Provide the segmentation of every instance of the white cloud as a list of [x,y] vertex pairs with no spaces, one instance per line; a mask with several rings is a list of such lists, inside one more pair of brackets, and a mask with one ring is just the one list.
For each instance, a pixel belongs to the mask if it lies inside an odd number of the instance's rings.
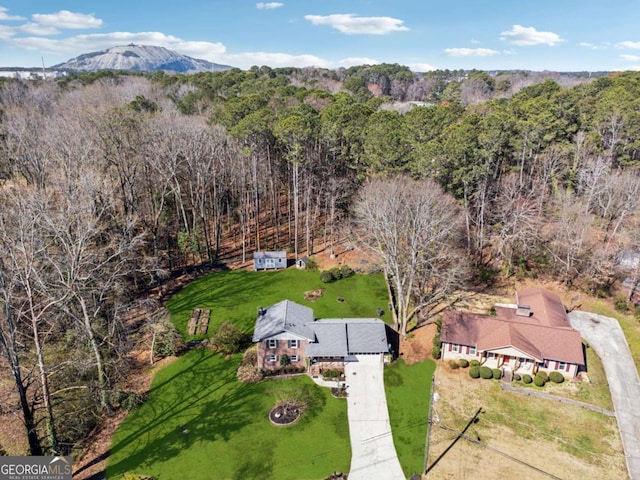
[[259,9],[275,9],[284,6],[284,3],[276,2],[270,2],[266,3],[262,2],[260,2],[256,4],[256,8]]
[[59,30],[52,26],[42,25],[37,23],[29,22],[16,28],[22,32],[27,33],[33,35],[38,35],[42,36],[49,35],[54,35],[60,33]]
[[227,54],[216,57],[216,62],[231,65],[240,68],[247,69],[254,65],[260,66],[265,65],[273,67],[285,67],[289,66],[298,67],[303,67],[312,66],[326,68],[330,68],[333,66],[330,61],[311,55],[306,54],[300,55],[294,55],[282,53],[260,52],[247,52],[238,54]]
[[86,34],[60,39],[37,37],[13,37],[9,43],[28,50],[35,50],[58,54],[67,54],[71,56],[112,47],[116,45],[122,45],[131,43],[161,46],[189,55],[195,56],[220,63],[218,59],[226,50],[225,46],[220,43],[185,41],[177,37],[158,32],[140,32],[136,33],[126,32],[114,32],[102,34]]
[[579,41],[578,46],[585,48],[588,48],[594,50],[602,50],[606,49],[610,45],[607,43],[605,43],[598,45],[588,42],[580,42]]
[[640,49],[640,41],[624,41],[616,44],[617,47],[620,48],[636,49]]
[[479,57],[490,56],[500,54],[500,52],[491,49],[483,48],[448,48],[444,50],[444,51],[447,56],[464,57]]
[[93,14],[85,14],[73,12],[66,10],[62,10],[51,14],[33,14],[31,19],[40,24],[62,29],[81,29],[98,28],[103,24],[102,20],[95,18]]
[[8,40],[12,38],[15,35],[16,31],[14,27],[4,26],[5,25],[0,25],[0,40]]
[[476,39],[471,39],[471,44],[480,44],[480,41]]
[[639,62],[640,62],[640,57],[639,55],[635,55],[621,54],[620,57],[621,58],[628,61]]
[[430,71],[437,70],[437,67],[427,63],[413,63],[408,65],[411,71],[416,72],[425,72]]
[[519,25],[513,25],[512,29],[501,33],[501,40],[506,41],[514,45],[521,46],[526,46],[543,45],[554,46],[565,41],[558,34],[551,32],[539,32],[533,27],[526,27]]
[[340,66],[345,67],[355,66],[362,65],[375,65],[381,63],[377,60],[365,57],[349,57],[344,59],[343,59],[338,62]]
[[305,19],[309,21],[314,25],[327,25],[345,34],[359,34],[382,35],[397,31],[406,31],[410,29],[403,25],[404,21],[402,20],[390,17],[359,17],[354,14],[333,14],[328,16],[310,15],[305,15]]
[[24,20],[24,18],[25,17],[8,15],[6,12],[8,12],[8,9],[0,6],[0,20],[5,21],[17,21]]

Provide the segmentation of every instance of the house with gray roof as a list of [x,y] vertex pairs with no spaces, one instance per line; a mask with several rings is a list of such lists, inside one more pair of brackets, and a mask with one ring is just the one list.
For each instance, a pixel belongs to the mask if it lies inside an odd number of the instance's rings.
[[343,368],[345,362],[356,361],[358,355],[381,355],[390,351],[384,322],[377,318],[314,319],[313,309],[288,300],[284,300],[269,307],[259,309],[252,340],[258,344],[258,368],[268,370],[279,368],[282,356],[286,355],[293,366],[309,366],[310,373],[320,373],[323,368]]
[[254,271],[263,270],[268,270],[287,269],[287,255],[286,251],[257,251],[253,253],[254,263]]

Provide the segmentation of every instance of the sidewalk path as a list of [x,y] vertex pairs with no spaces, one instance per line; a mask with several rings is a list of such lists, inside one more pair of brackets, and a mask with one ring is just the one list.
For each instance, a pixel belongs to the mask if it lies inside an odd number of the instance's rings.
[[610,390],[624,449],[629,474],[631,479],[640,479],[640,418],[638,404],[640,397],[640,381],[636,367],[623,332],[617,320],[613,318],[587,312],[573,311],[568,314],[572,326],[577,329],[602,360]]
[[349,428],[352,452],[349,480],[406,480],[398,459],[393,442],[383,381],[383,364],[381,356],[375,355],[357,355],[358,361],[347,363],[345,367],[347,389],[348,413]]

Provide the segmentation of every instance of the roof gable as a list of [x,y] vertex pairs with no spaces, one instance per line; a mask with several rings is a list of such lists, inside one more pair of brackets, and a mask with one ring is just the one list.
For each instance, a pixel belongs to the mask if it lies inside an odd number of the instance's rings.
[[289,300],[284,300],[267,308],[257,317],[252,341],[257,342],[284,332],[289,332],[296,335],[310,340],[314,340],[314,334],[306,326],[306,324],[313,321],[313,309],[296,303]]
[[[441,334],[441,341],[456,344],[475,346],[481,351],[490,350],[511,346],[528,354],[534,358],[559,360],[581,365],[585,364],[580,334],[569,326],[556,326],[553,321],[546,325],[536,321],[527,322],[523,317],[509,316],[491,316],[461,312],[447,311],[443,318]],[[552,308],[557,308],[557,302],[551,302]],[[564,316],[564,306],[562,312]]]

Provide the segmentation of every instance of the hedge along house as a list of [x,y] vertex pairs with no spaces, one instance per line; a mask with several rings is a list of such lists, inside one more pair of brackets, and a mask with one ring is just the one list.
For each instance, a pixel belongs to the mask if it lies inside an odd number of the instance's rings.
[[558,371],[568,378],[574,378],[585,365],[582,344],[580,334],[571,327],[564,307],[559,297],[540,288],[532,288],[516,293],[516,304],[495,304],[496,316],[450,311],[446,312],[443,317],[441,330],[442,356],[443,360],[456,359],[478,360],[481,365],[501,369],[506,376],[513,373],[534,375],[539,369],[547,372]]
[[254,263],[254,271],[263,270],[268,270],[287,269],[287,256],[286,251],[257,251],[253,253]]
[[383,355],[390,351],[384,321],[375,318],[331,319],[314,319],[313,309],[288,300],[284,300],[265,309],[259,308],[252,340],[257,343],[258,353],[258,369],[269,370],[279,368],[283,355],[287,355],[290,363],[295,366],[309,366],[309,373],[313,376],[319,376],[323,369],[343,369],[346,362],[358,361],[358,355],[378,355],[383,362]]

